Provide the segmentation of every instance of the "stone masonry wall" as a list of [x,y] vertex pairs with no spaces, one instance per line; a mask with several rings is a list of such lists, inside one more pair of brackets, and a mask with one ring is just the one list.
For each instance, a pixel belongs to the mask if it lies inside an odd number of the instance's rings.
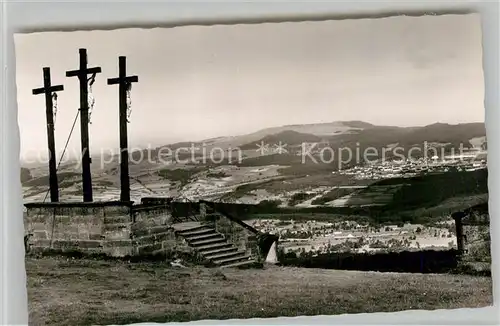
[[135,249],[134,255],[146,255],[162,253],[168,255],[185,254],[189,255],[193,253],[190,248],[182,238],[176,236],[172,225],[172,216],[166,208],[156,207],[143,207],[133,210],[133,216],[134,222],[131,228],[131,237],[133,245]]
[[[29,234],[27,245],[32,252],[43,251],[49,249],[66,252],[79,252],[93,254],[103,254],[115,257],[138,256],[146,256],[160,254],[198,260],[195,252],[182,237],[176,236],[171,224],[175,222],[169,209],[166,205],[134,205],[123,202],[95,202],[91,203],[34,203],[26,204],[27,211],[24,217],[25,227],[25,234]],[[206,222],[212,225],[232,243],[258,260],[262,259],[256,232],[244,227],[239,221],[234,221],[221,214],[208,214]]]
[[25,234],[29,235],[27,244],[32,252],[42,252],[48,249],[65,252],[80,252],[90,254],[105,254],[113,257],[142,256],[158,254],[174,255],[174,253],[182,255],[191,253],[190,249],[184,240],[176,236],[172,227],[172,217],[167,208],[163,207],[142,205],[134,206],[130,203],[114,202],[95,202],[91,203],[36,203],[26,204],[27,211],[24,217],[25,227]]
[[210,214],[211,220],[211,224],[215,226],[216,231],[224,235],[227,239],[241,250],[254,257],[258,261],[262,260],[257,238],[257,234],[224,216],[220,214]]
[[24,218],[25,226],[25,233],[29,235],[28,245],[32,251],[42,251],[46,249],[52,249],[64,251],[79,251],[87,253],[101,253],[113,256],[126,256],[132,254],[132,243],[130,237],[130,230],[132,222],[130,216],[130,204],[117,202],[106,202],[104,203],[42,203],[26,204],[27,211]]
[[159,225],[172,224],[172,215],[168,207],[161,205],[148,206],[142,205],[136,205],[138,206],[133,206],[132,210],[132,214],[133,222],[142,222],[151,218],[155,219],[155,223]]

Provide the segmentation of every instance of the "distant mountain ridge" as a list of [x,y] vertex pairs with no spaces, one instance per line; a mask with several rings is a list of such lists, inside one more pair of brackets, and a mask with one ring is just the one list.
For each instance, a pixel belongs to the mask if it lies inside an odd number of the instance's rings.
[[[219,148],[224,150],[239,149],[245,152],[250,162],[255,154],[258,144],[263,143],[273,146],[281,143],[287,145],[287,149],[306,143],[324,142],[333,148],[347,147],[352,148],[358,147],[362,149],[368,147],[382,148],[391,145],[395,145],[406,148],[410,146],[421,145],[425,142],[443,144],[443,146],[458,148],[461,144],[466,148],[470,146],[479,147],[486,145],[486,129],[484,123],[464,123],[458,124],[436,123],[419,127],[378,126],[368,122],[356,121],[339,121],[323,123],[287,125],[262,129],[255,132],[239,136],[219,137],[193,142],[187,141],[169,144],[149,150],[131,152],[134,161],[131,165],[131,170],[138,171],[146,170],[155,166],[153,162],[137,161],[141,156],[145,159],[149,157],[156,159],[161,149],[168,149],[172,151],[181,148],[189,148],[193,146],[199,149],[203,147],[207,153],[213,148]],[[112,160],[108,160],[103,172],[118,167],[119,157],[115,156]],[[185,159],[192,154],[182,152],[179,159]],[[23,171],[23,179],[27,177],[27,171]],[[203,155],[200,151],[194,156]],[[98,167],[92,165],[93,171]],[[93,158],[98,162],[98,157]],[[41,167],[44,171],[46,166]]]
[[204,147],[206,151],[216,148],[227,150],[232,149],[255,150],[257,145],[261,143],[272,145],[280,142],[289,146],[297,146],[303,143],[325,142],[333,146],[354,147],[359,143],[363,147],[384,147],[390,144],[398,144],[405,147],[417,144],[423,145],[424,141],[447,144],[458,147],[461,142],[466,148],[471,139],[486,136],[485,123],[466,123],[458,124],[436,123],[420,127],[379,126],[361,121],[336,121],[323,123],[287,125],[262,129],[252,133],[238,136],[217,137],[193,142],[188,141],[168,144],[151,150],[150,157],[156,157],[161,149],[168,149],[174,151],[179,148]]
[[[315,142],[319,142],[323,140],[323,138],[319,136],[313,134],[307,133],[303,133],[292,130],[285,130],[274,134],[268,135],[264,137],[257,141],[257,143],[270,144],[276,144],[280,143],[287,144],[298,144],[306,142],[314,143]],[[255,149],[255,144],[252,142],[243,145],[239,147],[242,150],[251,149]]]
[[[255,141],[243,145],[239,148],[244,149],[254,148],[257,143],[275,144],[280,142],[292,146],[297,146],[303,143],[320,142],[326,142],[332,146],[345,147],[361,146],[362,147],[385,147],[390,144],[397,144],[405,148],[414,145],[423,145],[424,142],[446,144],[451,147],[458,149],[462,143],[465,148],[471,146],[470,141],[472,139],[486,136],[486,131],[484,123],[471,123],[454,125],[439,123],[429,125],[422,127],[407,127],[377,126],[360,122],[356,122],[349,126],[355,126],[349,129],[345,129],[349,124],[344,124],[339,132],[338,129],[331,133],[303,133],[295,131],[291,129],[282,131],[264,137]],[[293,129],[306,129],[301,126]],[[292,128],[295,126],[286,126]]]

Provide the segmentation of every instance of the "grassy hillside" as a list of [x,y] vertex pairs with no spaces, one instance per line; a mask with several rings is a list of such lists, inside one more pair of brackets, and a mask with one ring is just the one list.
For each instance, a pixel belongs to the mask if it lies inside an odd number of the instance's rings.
[[199,168],[194,168],[190,169],[164,169],[159,171],[158,173],[161,177],[170,181],[176,182],[180,182],[181,186],[187,184],[194,175],[204,170],[205,169]]
[[492,278],[454,275],[382,273],[271,267],[262,270],[210,269],[195,267],[176,269],[164,262],[150,263],[132,263],[109,261],[71,260],[51,258],[36,259],[28,258],[26,264],[30,325],[114,325],[147,322],[180,322],[204,319],[267,318],[283,316],[318,315],[330,315],[354,313],[389,312],[413,309],[425,310],[481,307],[493,305]]
[[[322,205],[327,202],[349,194],[353,196],[353,202],[365,197],[369,199],[375,194],[379,196],[384,195],[384,189],[391,193],[391,197],[384,206],[346,207],[319,206],[306,208],[292,207],[279,207],[267,205],[237,205],[231,208],[233,213],[241,218],[249,218],[272,214],[276,219],[282,214],[284,219],[288,219],[292,215],[307,215],[318,214],[335,216],[340,215],[346,218],[363,219],[369,218],[372,223],[400,223],[405,222],[426,223],[441,219],[443,216],[484,201],[488,199],[487,176],[487,169],[469,172],[452,172],[409,178],[401,178],[389,179],[376,182],[363,189],[336,189],[329,192],[314,201],[313,205]],[[286,185],[280,186],[274,180],[263,183],[239,186],[231,196],[237,197],[256,189],[265,189],[269,191],[286,189]]]
[[472,123],[452,125],[440,123],[437,123],[416,129],[408,133],[406,143],[409,145],[417,143],[423,143],[424,141],[431,142],[451,143],[456,148],[460,147],[460,143],[466,145],[470,145],[468,141],[472,138],[484,136],[486,135],[485,123]]
[[[69,181],[74,178],[78,178],[81,177],[81,174],[72,172],[59,172],[61,173],[57,173],[58,181],[60,183],[72,184],[75,182]],[[49,175],[45,175],[38,178],[30,179],[24,182],[23,185],[26,186],[45,186],[49,185]]]
[[[394,211],[417,208],[428,207],[439,204],[445,200],[454,197],[466,196],[484,194],[488,192],[488,187],[487,183],[488,175],[488,171],[485,169],[481,170],[466,172],[452,172],[426,175],[407,179],[390,179],[381,181],[376,183],[371,186],[386,186],[399,184],[403,184],[394,195],[393,199],[389,205],[386,206],[387,210]],[[370,187],[362,191],[370,191]]]
[[355,190],[357,189],[347,188],[337,188],[330,191],[324,195],[312,201],[313,206],[314,205],[323,205],[328,202],[341,198],[341,197],[349,195],[357,191]]

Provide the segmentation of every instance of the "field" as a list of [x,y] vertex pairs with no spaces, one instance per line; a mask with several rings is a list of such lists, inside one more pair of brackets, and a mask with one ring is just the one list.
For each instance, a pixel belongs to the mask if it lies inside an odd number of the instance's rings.
[[390,312],[412,309],[444,309],[487,306],[493,303],[491,278],[456,275],[408,274],[268,267],[263,270],[249,270],[209,269],[198,267],[174,268],[165,263],[130,263],[114,261],[68,260],[64,258],[27,258],[28,290],[30,310],[30,325],[59,325],[124,324],[139,322],[167,322],[206,319],[255,318],[308,315],[328,315],[348,313]]

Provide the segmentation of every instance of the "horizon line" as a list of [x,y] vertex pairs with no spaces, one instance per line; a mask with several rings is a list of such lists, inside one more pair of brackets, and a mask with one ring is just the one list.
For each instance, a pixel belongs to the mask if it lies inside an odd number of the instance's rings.
[[[423,125],[409,126],[404,127],[395,125],[377,125],[366,121],[360,120],[334,120],[336,121],[324,122],[313,122],[301,124],[296,124],[280,125],[259,129],[255,131],[248,133],[236,135],[227,136],[218,136],[206,138],[196,141],[192,140],[178,141],[168,143],[164,145],[156,146],[155,149],[160,147],[182,143],[186,142],[191,143],[200,143],[211,140],[222,138],[233,138],[240,137],[248,135],[262,131],[267,129],[278,128],[282,127],[282,128],[299,126],[316,125],[338,123],[355,122],[368,124],[374,127],[384,127],[407,128],[423,128],[429,126],[440,124],[445,125],[456,126],[466,124],[475,124],[479,123],[486,124],[485,122],[476,121],[470,122],[450,123],[437,121],[433,123]],[[135,150],[144,150],[150,148],[151,145],[137,145]],[[32,155],[40,155],[38,154],[47,150],[46,148],[35,153]],[[96,155],[101,153],[91,151],[91,154]],[[21,157],[23,155],[23,151],[21,149],[20,153]],[[24,163],[20,157],[20,164]],[[119,149],[119,145],[117,147],[112,149]]]

